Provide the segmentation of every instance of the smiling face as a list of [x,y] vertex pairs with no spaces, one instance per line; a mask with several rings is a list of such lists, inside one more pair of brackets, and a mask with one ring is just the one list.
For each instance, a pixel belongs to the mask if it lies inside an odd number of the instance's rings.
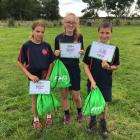
[[110,27],[106,28],[101,27],[98,31],[99,38],[102,43],[107,43],[111,37],[112,33],[112,29]]
[[32,37],[33,41],[37,43],[41,43],[42,42],[45,30],[45,28],[39,25],[37,26],[36,26],[32,32]]
[[71,15],[67,15],[64,19],[64,25],[65,33],[68,34],[73,34],[77,27],[78,23],[78,19],[75,15],[69,14]]

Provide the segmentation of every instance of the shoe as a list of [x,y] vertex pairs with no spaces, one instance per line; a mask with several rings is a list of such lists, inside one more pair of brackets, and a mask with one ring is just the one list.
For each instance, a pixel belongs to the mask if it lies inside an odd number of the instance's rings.
[[96,130],[97,126],[97,123],[96,122],[92,123],[94,122],[90,122],[87,126],[86,128],[86,132],[91,133],[92,133]]
[[53,123],[52,118],[47,118],[46,122],[45,123],[45,127],[49,128],[52,124]]
[[64,118],[64,124],[69,124],[70,122],[70,115],[65,115]]
[[83,122],[84,121],[84,117],[83,117],[82,113],[78,113],[77,120],[79,123]]
[[42,126],[41,122],[37,121],[34,122],[33,120],[32,124],[33,128],[42,128]]
[[101,136],[104,138],[108,138],[109,134],[109,131],[107,130],[106,123],[105,119],[102,119],[102,121],[101,119],[99,123]]

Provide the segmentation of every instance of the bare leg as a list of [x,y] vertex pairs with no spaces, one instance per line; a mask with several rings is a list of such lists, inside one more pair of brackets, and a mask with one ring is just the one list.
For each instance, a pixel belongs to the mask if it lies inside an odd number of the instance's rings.
[[61,89],[61,95],[62,105],[64,109],[65,110],[69,110],[68,99],[68,89]]

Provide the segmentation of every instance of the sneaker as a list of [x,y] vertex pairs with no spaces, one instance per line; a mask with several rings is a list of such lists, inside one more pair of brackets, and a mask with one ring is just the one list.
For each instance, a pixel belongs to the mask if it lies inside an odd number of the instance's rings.
[[42,128],[42,126],[41,122],[37,121],[34,122],[33,120],[32,124],[33,128]]
[[106,124],[106,123],[105,119],[101,119],[103,120],[100,120],[99,124],[100,128],[100,132],[103,138],[108,138],[109,132],[107,129]]
[[94,122],[91,122],[87,125],[86,130],[89,134],[90,133],[94,132],[97,127],[97,123],[96,122],[92,123]]
[[70,122],[70,115],[65,115],[64,118],[64,124],[69,124]]
[[78,113],[77,120],[79,123],[83,122],[84,118],[82,114],[83,113]]
[[45,123],[45,127],[49,128],[52,124],[52,118],[47,118],[46,122]]

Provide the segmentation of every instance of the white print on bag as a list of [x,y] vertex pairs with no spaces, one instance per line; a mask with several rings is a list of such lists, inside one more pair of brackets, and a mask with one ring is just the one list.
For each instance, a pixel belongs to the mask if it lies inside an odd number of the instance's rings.
[[55,76],[54,80],[57,81],[55,80],[62,81],[66,81],[67,80],[67,76],[65,75],[61,76]]
[[97,112],[103,109],[103,106],[98,106],[91,108],[91,113]]

